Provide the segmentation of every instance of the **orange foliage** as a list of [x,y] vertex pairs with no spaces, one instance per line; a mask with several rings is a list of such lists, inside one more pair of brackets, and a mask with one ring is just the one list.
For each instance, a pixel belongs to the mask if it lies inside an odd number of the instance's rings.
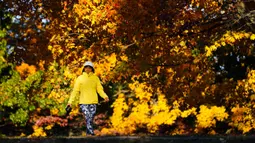
[[23,78],[33,74],[36,72],[36,67],[33,65],[29,65],[25,63],[23,63],[19,66],[16,66],[16,70],[20,73],[21,77],[23,77]]
[[[179,134],[198,133],[218,134],[217,122],[222,122],[229,125],[229,130],[225,133],[232,133],[236,129],[245,134],[255,128],[253,120],[255,81],[255,71],[247,68],[247,78],[236,81],[223,75],[229,71],[219,73],[224,77],[220,83],[216,80],[219,74],[215,69],[216,61],[230,53],[227,52],[217,54],[218,50],[230,48],[236,54],[247,57],[252,54],[253,48],[252,42],[255,38],[255,34],[248,28],[240,31],[238,25],[230,25],[236,22],[236,18],[242,17],[235,6],[234,1],[226,0],[181,0],[177,1],[169,0],[164,1],[154,0],[101,0],[55,1],[32,0],[32,8],[39,8],[36,10],[27,8],[27,3],[22,3],[17,0],[13,0],[20,9],[14,11],[22,16],[20,23],[9,33],[13,39],[18,34],[18,38],[27,39],[15,46],[26,47],[25,51],[15,47],[12,57],[16,63],[25,58],[25,62],[15,68],[23,79],[37,71],[36,67],[25,63],[36,63],[40,70],[47,70],[42,79],[43,83],[41,90],[29,90],[42,98],[48,100],[42,103],[45,108],[50,104],[50,114],[56,116],[64,112],[62,108],[68,97],[76,77],[81,74],[83,63],[87,60],[93,61],[95,65],[95,72],[107,87],[110,82],[112,90],[109,95],[113,102],[113,113],[110,117],[109,126],[103,128],[99,134],[130,135],[142,129],[147,133],[155,134],[161,130],[162,124],[168,127],[165,133],[173,135]],[[50,124],[44,128],[33,126],[35,136],[47,136],[44,130],[50,130],[53,126]],[[72,111],[71,116],[79,116],[77,107]],[[243,55],[238,50],[242,48],[250,52]],[[34,116],[43,111],[41,107],[37,107]],[[195,123],[184,123],[186,119],[193,119]],[[12,1],[3,0],[12,7]],[[37,27],[32,29],[29,23],[33,23]],[[111,97],[115,92],[118,97]],[[47,22],[42,24],[42,19]],[[225,55],[220,58],[220,54]],[[130,91],[125,93],[121,91]]]

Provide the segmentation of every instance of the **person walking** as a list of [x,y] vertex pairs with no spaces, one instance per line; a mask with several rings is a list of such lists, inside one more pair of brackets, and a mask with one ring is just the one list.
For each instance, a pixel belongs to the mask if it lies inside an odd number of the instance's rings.
[[79,102],[79,106],[82,113],[84,114],[86,122],[86,134],[89,135],[94,135],[93,124],[94,115],[95,115],[98,102],[98,97],[97,93],[103,98],[106,103],[110,100],[104,91],[99,78],[94,73],[95,69],[93,63],[90,61],[86,61],[83,68],[82,73],[76,80],[74,86],[73,90],[69,99],[68,102],[67,106],[71,107],[71,106],[78,95]]

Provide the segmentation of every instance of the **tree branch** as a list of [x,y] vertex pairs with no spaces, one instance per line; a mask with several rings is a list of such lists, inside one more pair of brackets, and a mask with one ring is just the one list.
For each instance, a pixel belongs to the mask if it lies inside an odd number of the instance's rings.
[[179,66],[183,64],[192,63],[193,61],[193,59],[190,59],[186,61],[181,63],[177,63],[167,64],[148,64],[149,66],[158,67],[156,66],[165,67],[174,67]]

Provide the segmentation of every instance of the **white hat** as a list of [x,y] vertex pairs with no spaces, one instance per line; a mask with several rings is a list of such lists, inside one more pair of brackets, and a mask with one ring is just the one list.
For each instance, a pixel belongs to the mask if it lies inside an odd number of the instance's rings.
[[93,68],[94,68],[94,66],[92,62],[90,61],[86,61],[84,65],[85,68],[85,66],[89,66]]

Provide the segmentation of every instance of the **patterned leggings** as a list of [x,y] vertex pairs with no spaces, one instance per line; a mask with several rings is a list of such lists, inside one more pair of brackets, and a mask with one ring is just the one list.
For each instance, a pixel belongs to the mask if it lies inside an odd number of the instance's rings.
[[94,116],[96,112],[96,104],[80,104],[80,108],[82,112],[85,116],[86,124],[86,133],[89,135],[94,135],[93,126],[93,122]]

